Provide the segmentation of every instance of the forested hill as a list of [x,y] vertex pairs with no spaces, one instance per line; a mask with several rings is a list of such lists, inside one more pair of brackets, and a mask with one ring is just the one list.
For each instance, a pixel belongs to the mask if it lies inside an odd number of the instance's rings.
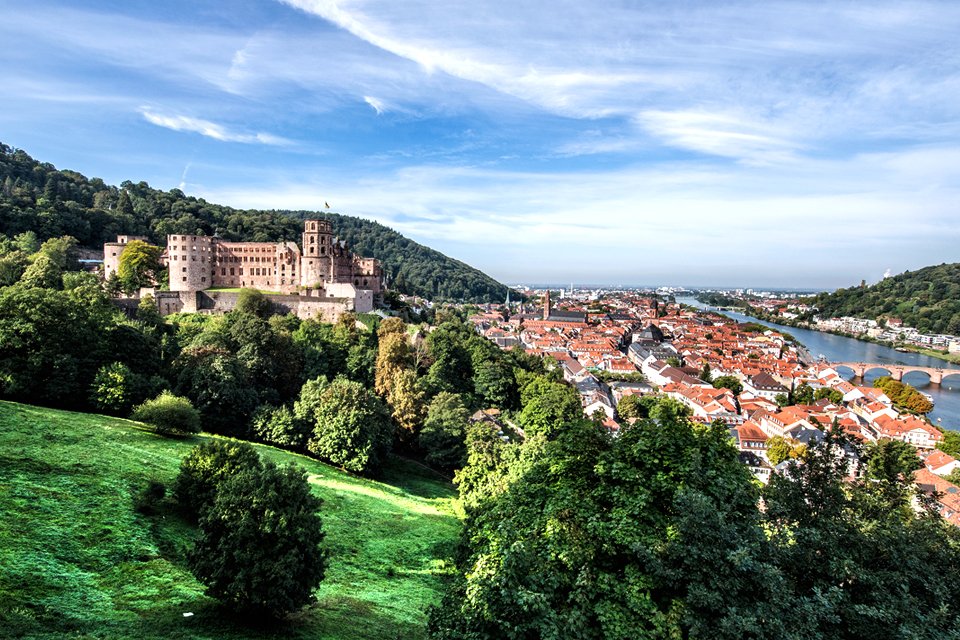
[[915,327],[923,333],[944,333],[960,335],[960,262],[927,267],[914,271],[909,271],[885,279],[875,285],[840,289],[833,293],[819,294],[813,303],[819,310],[819,315],[823,317],[849,316],[873,319],[884,317],[901,319],[905,325]]
[[390,287],[402,293],[421,296],[432,300],[499,301],[505,299],[507,288],[480,271],[411,240],[376,222],[331,213],[246,210],[236,209],[188,196],[178,189],[163,191],[151,188],[146,182],[125,182],[117,187],[69,170],[57,170],[53,165],[37,161],[24,152],[0,143],[0,233],[9,237],[28,231],[34,231],[41,240],[64,235],[74,236],[84,248],[101,249],[104,242],[114,240],[118,234],[146,235],[162,246],[167,235],[172,233],[218,235],[233,241],[256,241],[299,240],[304,217],[321,217],[332,221],[335,234],[346,241],[356,253],[381,260]]

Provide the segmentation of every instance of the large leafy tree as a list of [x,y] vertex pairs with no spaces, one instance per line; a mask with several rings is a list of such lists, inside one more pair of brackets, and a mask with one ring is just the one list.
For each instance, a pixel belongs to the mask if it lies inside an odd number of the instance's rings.
[[110,334],[117,321],[118,311],[97,292],[78,290],[63,292],[48,289],[13,286],[0,290],[0,394],[12,398],[58,406],[84,407],[90,386],[100,367],[116,359],[111,350]]
[[221,484],[211,504],[201,515],[199,523],[201,534],[190,556],[190,567],[199,580],[207,585],[207,593],[240,612],[280,616],[299,609],[313,600],[313,591],[324,577],[328,553],[321,547],[324,537],[319,512],[322,501],[311,493],[304,469],[294,466],[278,467],[271,461],[259,466],[248,466],[231,473]]
[[[864,480],[850,481],[859,446],[837,428],[831,428],[822,443],[809,449],[803,461],[791,461],[784,473],[773,476],[763,495],[765,528],[770,532],[772,559],[784,581],[778,597],[792,605],[786,612],[790,638],[860,638],[949,637],[960,626],[960,611],[955,597],[960,585],[960,532],[931,513],[917,515],[908,504],[914,487],[903,480],[898,447],[871,454],[875,462],[884,457],[890,464],[876,464]],[[930,576],[929,567],[937,567],[936,576]]]
[[163,251],[161,247],[149,244],[142,240],[132,240],[125,245],[119,257],[117,274],[122,289],[129,294],[143,287],[153,286],[162,280],[163,267],[160,263],[160,257]]
[[387,407],[376,395],[359,383],[343,378],[338,378],[326,385],[312,385],[308,382],[297,404],[296,413],[301,419],[305,420],[313,431],[306,448],[313,454],[347,470],[358,473],[376,473],[390,447],[393,437],[393,429]]
[[196,347],[184,351],[178,358],[174,366],[177,371],[176,394],[189,398],[202,415],[204,427],[211,432],[239,435],[246,434],[247,423],[256,403],[256,394],[251,394],[247,370],[236,356],[225,349],[214,347]]
[[[470,455],[470,463],[456,478],[473,482],[467,489],[468,518],[463,537],[459,572],[442,604],[431,616],[431,629],[435,638],[662,638],[692,635],[721,638],[760,637],[777,631],[777,616],[772,604],[777,578],[759,555],[763,540],[756,503],[757,493],[722,427],[698,427],[682,417],[672,421],[641,421],[614,440],[590,422],[578,421],[555,433],[551,441],[535,435],[510,462],[509,445],[491,443]],[[476,482],[472,467],[486,468],[487,482]]]
[[448,392],[440,392],[430,403],[424,424],[419,436],[420,447],[425,451],[425,457],[428,462],[448,471],[464,466],[466,453],[466,430],[470,413],[459,396]]

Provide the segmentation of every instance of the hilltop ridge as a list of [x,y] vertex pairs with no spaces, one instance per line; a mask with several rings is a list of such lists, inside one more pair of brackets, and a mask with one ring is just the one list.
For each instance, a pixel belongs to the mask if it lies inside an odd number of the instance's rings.
[[184,194],[179,188],[164,191],[152,188],[145,182],[124,182],[118,187],[71,170],[60,170],[51,164],[38,161],[25,152],[0,143],[0,233],[10,236],[29,231],[35,232],[41,240],[62,235],[74,236],[83,247],[98,250],[121,234],[145,236],[162,246],[168,234],[218,235],[230,241],[281,241],[299,239],[305,218],[321,218],[333,223],[335,233],[360,254],[380,260],[389,286],[398,292],[430,299],[481,302],[501,301],[506,297],[507,287],[475,268],[412,240],[377,222],[336,213],[304,211],[237,209]]

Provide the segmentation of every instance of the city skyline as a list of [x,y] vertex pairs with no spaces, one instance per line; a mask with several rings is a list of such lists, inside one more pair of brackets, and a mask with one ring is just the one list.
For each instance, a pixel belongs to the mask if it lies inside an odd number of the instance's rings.
[[960,59],[954,39],[960,31],[960,6],[945,2],[779,3],[523,3],[413,3],[251,0],[243,3],[96,1],[79,8],[64,2],[2,3],[4,109],[0,110],[0,139],[42,160],[117,184],[128,179],[242,208],[329,210],[378,221],[506,282],[658,282],[689,286],[832,289],[955,259],[960,226],[954,222],[960,187]]

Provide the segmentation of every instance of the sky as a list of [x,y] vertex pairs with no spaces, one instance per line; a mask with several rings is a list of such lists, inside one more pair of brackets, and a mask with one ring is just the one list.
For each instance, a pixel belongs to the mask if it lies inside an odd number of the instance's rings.
[[375,220],[508,283],[530,282],[836,288],[960,257],[960,2],[595,1],[249,0],[93,0],[77,2],[0,0],[0,140],[57,166],[116,183],[131,179],[240,208],[324,209]]

